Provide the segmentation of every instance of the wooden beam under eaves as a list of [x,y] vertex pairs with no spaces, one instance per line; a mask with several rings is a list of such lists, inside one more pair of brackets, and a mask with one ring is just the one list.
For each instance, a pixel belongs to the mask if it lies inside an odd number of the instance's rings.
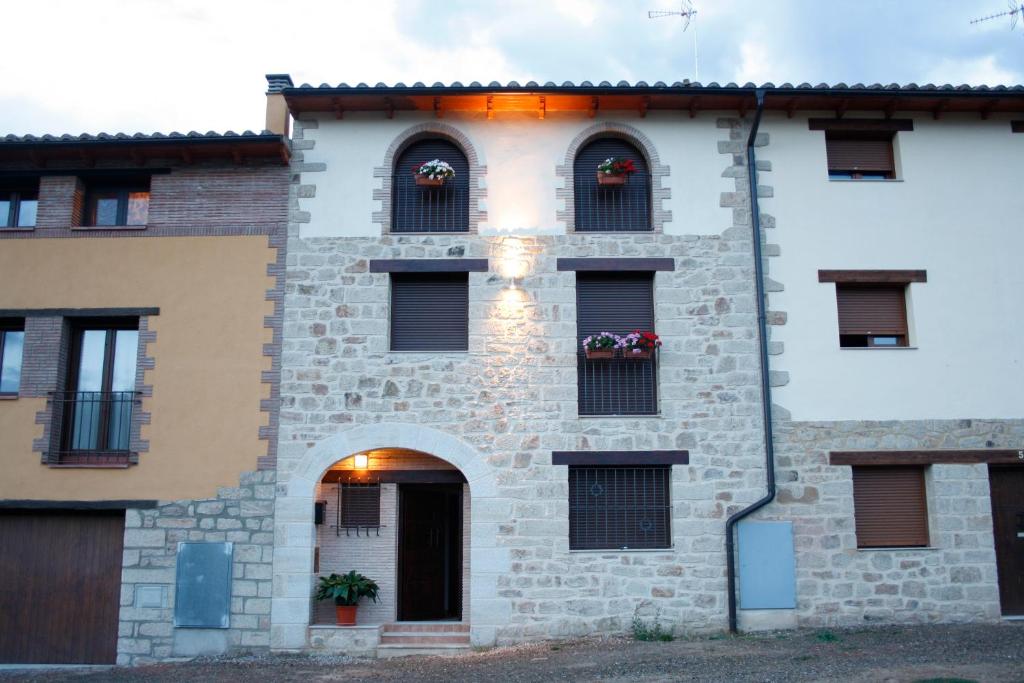
[[82,163],[88,167],[95,167],[95,157],[90,153],[84,149],[80,149],[78,153]]
[[990,100],[984,105],[979,109],[980,116],[982,120],[987,120],[995,108],[1000,102],[999,98],[995,98]]
[[542,94],[538,99],[538,118],[541,120],[545,119],[546,113],[546,97]]
[[436,118],[443,118],[444,114],[444,111],[442,107],[441,98],[436,95],[433,99],[433,110]]
[[797,98],[791,98],[785,103],[785,108],[786,114],[788,119],[792,119],[797,106],[798,101]]
[[596,95],[590,98],[590,105],[587,112],[589,118],[595,118],[597,112],[599,108],[599,99]]
[[180,152],[183,162],[188,165],[192,165],[194,161],[193,156],[190,150],[183,147]]
[[835,115],[837,119],[842,119],[848,109],[849,105],[849,101],[846,97],[840,100],[840,101],[835,110]]
[[288,149],[283,143],[279,148],[279,154],[283,165],[288,165],[290,161],[290,154]]
[[133,148],[129,152],[130,156],[132,160],[136,165],[142,167],[145,163],[145,158],[141,151],[137,149]]
[[29,156],[34,166],[38,168],[45,168],[46,164],[46,161],[42,154],[41,154],[36,150],[29,150]]
[[695,118],[699,109],[700,109],[701,99],[698,95],[690,99],[688,110],[688,114],[691,119]]
[[494,100],[493,95],[488,95],[486,101],[486,117],[490,120],[494,118]]
[[340,120],[343,119],[344,111],[341,105],[339,98],[334,97],[336,98],[332,98],[332,103],[334,110],[336,119]]
[[386,109],[386,114],[388,119],[393,119],[394,117],[395,108],[392,100],[389,96],[384,98]]
[[650,96],[645,96],[639,99],[638,113],[641,118],[645,118],[647,114],[650,104]]
[[896,98],[891,98],[884,107],[884,113],[886,119],[891,119],[895,114],[898,102]]
[[236,148],[231,148],[231,154],[233,161],[236,165],[242,165],[244,162],[244,158],[240,150]]
[[938,120],[941,116],[944,111],[948,108],[949,103],[949,99],[941,99],[932,110],[933,119]]

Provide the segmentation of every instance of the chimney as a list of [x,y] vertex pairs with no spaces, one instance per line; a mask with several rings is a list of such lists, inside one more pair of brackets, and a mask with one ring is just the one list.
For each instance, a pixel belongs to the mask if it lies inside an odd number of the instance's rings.
[[293,83],[289,74],[266,74],[268,84],[266,110],[266,121],[265,130],[288,137],[290,133],[290,120],[288,107],[282,91],[286,88],[292,87]]

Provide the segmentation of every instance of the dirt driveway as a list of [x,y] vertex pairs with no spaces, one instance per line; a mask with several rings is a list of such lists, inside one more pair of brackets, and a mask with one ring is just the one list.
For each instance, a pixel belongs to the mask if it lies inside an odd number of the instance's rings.
[[625,638],[596,638],[493,649],[453,658],[411,658],[384,661],[352,660],[342,657],[281,657],[263,656],[124,669],[0,672],[0,680],[100,682],[105,681],[187,682],[338,681],[486,681],[519,682],[548,681],[727,681],[731,682],[802,681],[1001,681],[1024,682],[1024,622],[996,625],[886,627],[852,630],[803,630],[734,637],[706,637],[665,642],[638,642]]

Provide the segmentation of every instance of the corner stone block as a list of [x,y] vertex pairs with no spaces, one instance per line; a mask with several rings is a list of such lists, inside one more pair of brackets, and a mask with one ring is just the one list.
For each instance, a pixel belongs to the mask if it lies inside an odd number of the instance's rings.
[[274,549],[273,558],[273,571],[275,575],[279,574],[296,573],[310,573],[312,570],[312,547],[300,548],[288,548],[278,547]]
[[312,591],[311,575],[301,574],[278,574],[272,577],[272,598],[301,598],[305,600],[307,605]]
[[[289,522],[297,522],[312,525],[314,512],[314,502],[312,496],[307,497],[303,496],[287,496],[276,499],[275,518],[278,523]],[[312,493],[312,486],[306,491]]]
[[[272,619],[273,623],[290,624],[303,623],[309,618],[310,612],[310,599],[308,595],[303,598],[286,598],[278,597],[273,599],[271,610]],[[251,611],[247,607],[247,612]]]
[[498,599],[472,599],[471,604],[471,624],[483,626],[503,626],[508,624],[512,615],[512,609],[510,601],[506,599],[500,598]]
[[270,641],[270,646],[272,651],[300,651],[306,647],[306,640],[307,626],[304,624],[274,624],[271,626]]

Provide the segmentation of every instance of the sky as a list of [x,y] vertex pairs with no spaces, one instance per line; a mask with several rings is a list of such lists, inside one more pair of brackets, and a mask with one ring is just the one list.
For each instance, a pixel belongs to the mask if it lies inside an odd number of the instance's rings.
[[686,31],[680,18],[647,19],[647,10],[678,10],[680,0],[273,0],[36,0],[4,6],[4,34],[0,49],[0,134],[258,130],[263,127],[265,73],[290,73],[297,84],[506,81],[677,81],[695,78],[694,38],[697,34],[699,82],[848,83],[1024,84],[1024,21],[1011,32],[1008,16],[973,26],[970,19],[1008,9],[1006,0],[693,0],[698,15]]

